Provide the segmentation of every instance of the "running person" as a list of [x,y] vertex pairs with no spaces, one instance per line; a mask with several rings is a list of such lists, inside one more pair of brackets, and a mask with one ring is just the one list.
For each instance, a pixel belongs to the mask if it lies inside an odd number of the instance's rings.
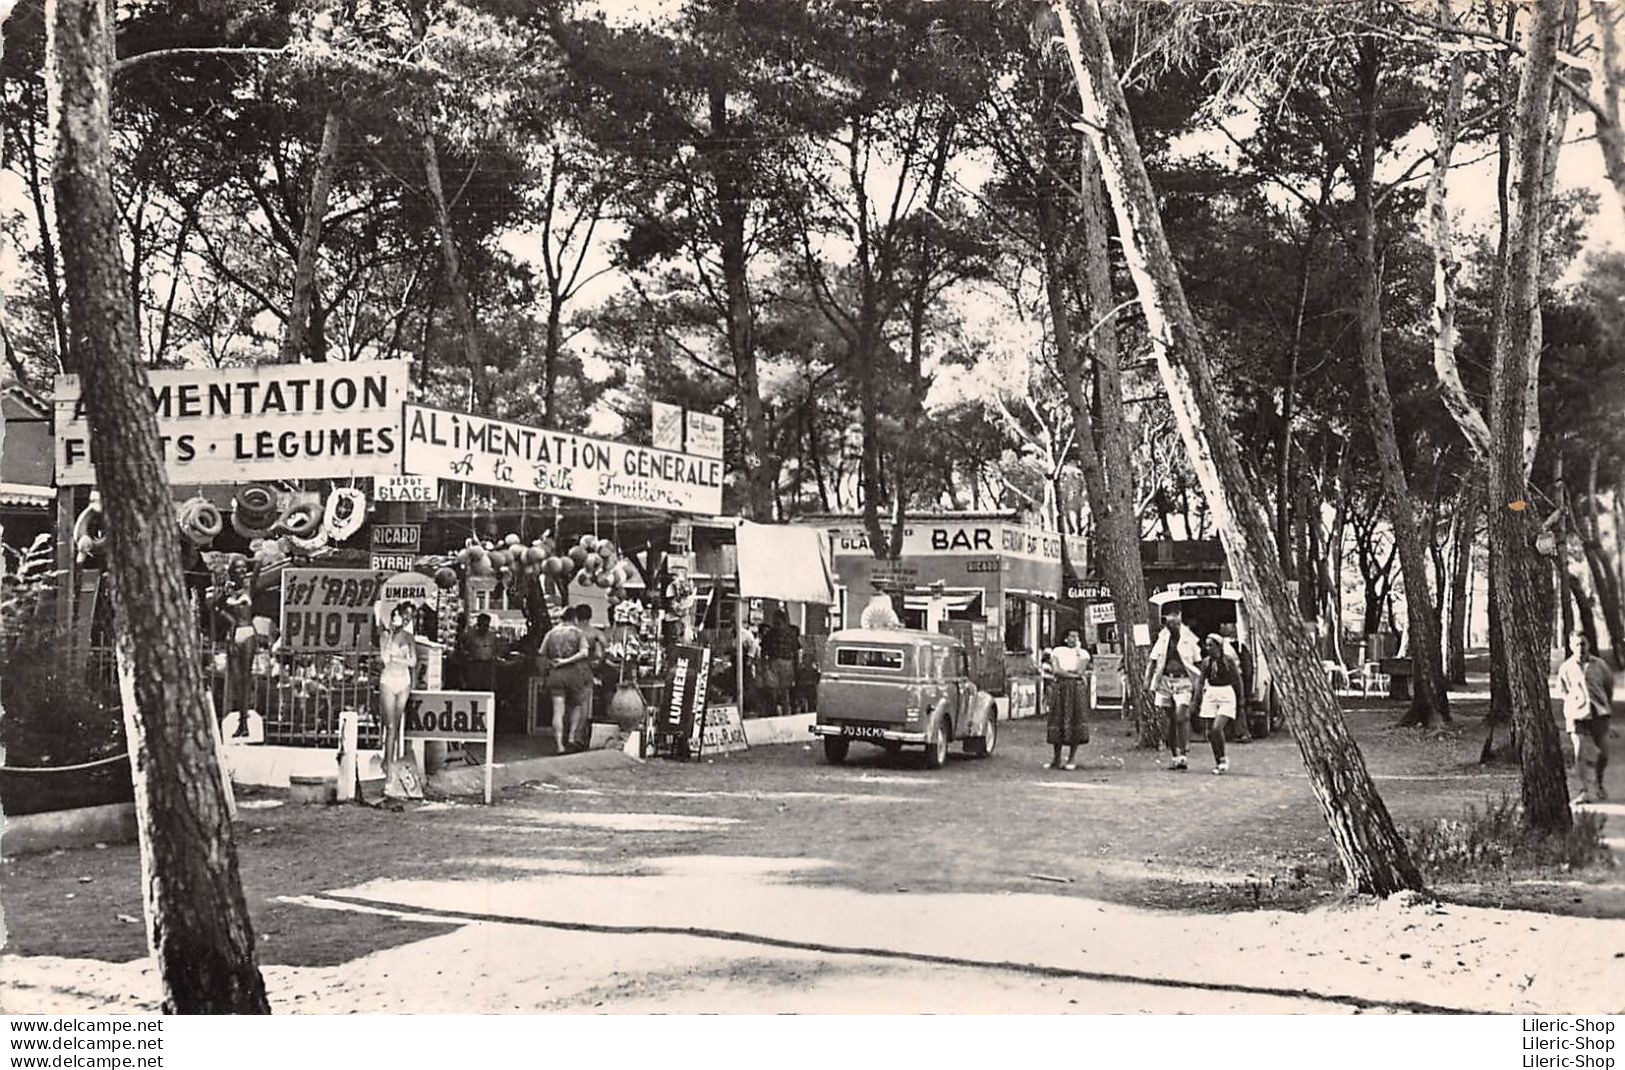
[[1189,725],[1193,685],[1191,675],[1202,654],[1195,634],[1183,624],[1181,608],[1171,604],[1163,610],[1163,628],[1151,650],[1145,682],[1146,689],[1153,692],[1155,705],[1166,712],[1168,741],[1172,756],[1168,769],[1179,771],[1188,769]]
[[1202,659],[1196,667],[1196,676],[1192,701],[1200,716],[1207,724],[1207,735],[1215,760],[1214,774],[1224,774],[1229,768],[1225,750],[1225,731],[1228,723],[1236,718],[1238,709],[1237,686],[1243,678],[1238,658],[1222,637],[1211,633],[1205,640]]

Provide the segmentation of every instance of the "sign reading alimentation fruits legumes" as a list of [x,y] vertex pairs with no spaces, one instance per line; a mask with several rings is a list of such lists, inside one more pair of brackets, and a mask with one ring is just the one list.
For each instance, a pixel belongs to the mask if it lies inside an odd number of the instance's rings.
[[[259,366],[242,368],[161,370],[149,372],[150,393],[171,484],[240,483],[259,480],[388,475],[401,471],[400,414],[409,379],[409,361],[391,361]],[[56,476],[58,485],[90,485],[96,480],[90,450],[89,423],[78,375],[59,375],[55,386]]]
[[722,460],[500,421],[408,403],[403,407],[405,472],[484,485],[593,501],[707,515],[721,513],[724,468]]

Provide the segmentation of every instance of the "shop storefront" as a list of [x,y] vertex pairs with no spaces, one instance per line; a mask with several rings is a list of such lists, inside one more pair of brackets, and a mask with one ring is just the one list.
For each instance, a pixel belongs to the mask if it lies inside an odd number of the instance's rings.
[[[877,560],[861,522],[850,516],[819,516],[805,520],[826,527],[832,539],[836,579],[835,607],[832,614],[836,627],[857,627],[865,607],[876,594],[892,595],[905,626],[948,632],[960,637],[972,654],[972,669],[981,687],[1010,700],[1011,716],[1030,715],[1038,710],[1038,662],[1041,653],[1075,616],[1062,599],[1063,536],[1024,525],[1011,514],[967,514],[911,517],[905,526],[901,551],[895,560]],[[1067,553],[1083,559],[1082,541],[1069,535]]]
[[[219,714],[242,741],[319,749],[337,746],[345,711],[357,711],[363,749],[376,745],[378,656],[392,608],[407,605],[417,653],[413,695],[420,706],[438,694],[487,694],[494,728],[524,755],[556,751],[541,641],[563,616],[583,613],[593,653],[592,742],[641,726],[645,710],[661,708],[677,651],[702,647],[715,653],[713,698],[733,701],[735,722],[751,703],[748,631],[737,624],[767,606],[792,608],[803,629],[829,602],[828,547],[782,574],[763,558],[762,536],[722,517],[722,459],[521,425],[410,403],[406,362],[153,373],[152,384],[189,581]],[[75,578],[60,621],[87,647],[108,639],[107,600],[98,594],[105,544],[77,381],[64,375],[57,386],[55,425],[59,542]]]

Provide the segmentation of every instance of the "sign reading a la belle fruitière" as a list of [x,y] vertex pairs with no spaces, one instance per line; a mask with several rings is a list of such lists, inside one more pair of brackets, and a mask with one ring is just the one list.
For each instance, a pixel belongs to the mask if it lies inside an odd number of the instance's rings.
[[[149,372],[150,391],[170,483],[180,485],[349,476],[385,476],[401,471],[399,415],[409,380],[409,361],[391,361],[257,366],[243,368],[162,370]],[[89,445],[89,421],[78,375],[59,375],[55,386],[56,472],[58,485],[87,485],[96,482]]]
[[712,515],[722,512],[723,460],[505,422],[413,404],[404,405],[404,464],[406,472],[500,488],[661,510]]

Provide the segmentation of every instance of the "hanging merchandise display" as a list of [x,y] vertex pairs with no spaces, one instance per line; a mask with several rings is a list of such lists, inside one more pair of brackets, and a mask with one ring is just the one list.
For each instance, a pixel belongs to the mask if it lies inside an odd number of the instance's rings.
[[177,520],[184,538],[200,549],[209,546],[215,538],[221,534],[224,526],[224,520],[219,509],[205,498],[197,496],[177,506]]
[[325,513],[319,493],[302,492],[290,495],[276,524],[276,531],[288,536],[308,539],[322,531]]
[[105,547],[106,537],[102,507],[98,496],[93,494],[90,502],[77,518],[73,531],[73,543],[81,564],[91,557],[99,555]]
[[366,499],[363,492],[355,488],[338,488],[331,493],[326,504],[324,520],[324,528],[331,542],[344,542],[360,530],[366,518]]

